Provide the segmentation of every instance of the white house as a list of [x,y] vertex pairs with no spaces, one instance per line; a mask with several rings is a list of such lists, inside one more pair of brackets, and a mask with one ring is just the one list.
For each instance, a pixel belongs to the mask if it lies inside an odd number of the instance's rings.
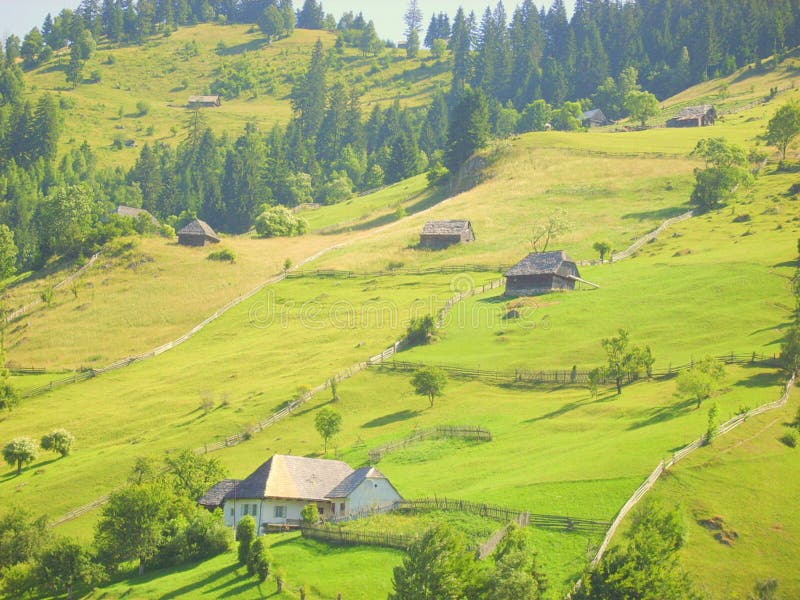
[[373,467],[366,467],[355,470],[342,461],[301,457],[286,455],[275,455],[244,480],[224,480],[215,485],[199,500],[200,504],[210,509],[222,508],[226,524],[233,526],[245,515],[252,515],[263,531],[267,525],[297,525],[301,520],[301,511],[308,503],[316,503],[322,518],[329,518],[370,509],[384,507],[403,499],[385,476]]

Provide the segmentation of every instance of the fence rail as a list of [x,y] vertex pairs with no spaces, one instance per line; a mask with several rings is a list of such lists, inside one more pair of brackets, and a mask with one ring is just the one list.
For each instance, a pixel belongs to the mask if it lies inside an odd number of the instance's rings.
[[414,444],[428,439],[451,438],[457,438],[486,441],[492,441],[491,431],[477,426],[437,426],[431,428],[421,429],[416,431],[409,436],[403,439],[388,443],[380,447],[369,450],[369,459],[371,464],[376,464],[386,455],[405,448]]
[[446,265],[438,267],[422,268],[406,268],[402,267],[377,271],[359,271],[335,269],[315,269],[311,270],[297,269],[287,274],[288,279],[308,277],[333,278],[360,278],[410,275],[448,274],[470,272],[504,272],[509,269],[511,265]]
[[366,545],[387,547],[405,550],[418,538],[410,536],[390,533],[368,532],[358,532],[335,527],[314,526],[303,524],[300,529],[303,537],[340,545]]
[[604,533],[609,526],[609,522],[568,516],[539,514],[516,510],[500,506],[469,501],[435,497],[422,499],[400,501],[396,505],[396,510],[405,511],[429,511],[433,510],[465,512],[498,521],[507,523],[512,521],[517,523],[521,526],[530,526],[545,529],[577,532],[587,534]]
[[[413,371],[430,366],[436,366],[453,377],[482,380],[490,383],[512,385],[537,385],[541,384],[584,385],[588,383],[591,370],[583,369],[560,369],[550,370],[536,369],[496,370],[476,369],[452,365],[393,360],[389,362],[377,360],[373,365],[380,364],[383,368],[401,371]],[[725,364],[756,364],[774,366],[780,366],[777,357],[754,353],[748,354],[729,354],[713,357]],[[661,379],[671,377],[694,366],[694,361],[685,364],[671,365],[664,369],[653,369],[650,374],[651,378]],[[634,375],[625,377],[625,383],[631,383],[640,379],[645,375]],[[613,383],[613,379],[601,376],[598,383],[605,384]]]

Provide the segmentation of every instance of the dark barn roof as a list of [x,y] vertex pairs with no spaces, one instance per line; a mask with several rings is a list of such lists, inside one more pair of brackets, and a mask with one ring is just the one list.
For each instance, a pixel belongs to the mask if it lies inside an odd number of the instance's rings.
[[453,235],[460,235],[471,228],[471,223],[467,220],[444,220],[442,221],[431,221],[426,223],[423,228],[422,233],[424,235],[444,235],[448,236]]
[[230,493],[232,497],[235,487],[241,484],[241,480],[229,479],[225,479],[216,484],[201,497],[198,502],[201,506],[205,506],[211,508],[215,508],[221,506],[226,496]]
[[674,120],[697,120],[707,115],[716,113],[713,105],[699,105],[695,106],[685,107],[674,118]]
[[552,252],[531,253],[506,272],[506,277],[535,275],[550,274],[555,274],[570,275],[572,274],[562,268],[565,263],[574,263],[564,251],[550,251]]
[[591,123],[603,124],[604,125],[609,123],[609,121],[601,109],[597,108],[584,112],[580,117],[581,122],[585,122],[587,121]]
[[179,235],[202,236],[208,237],[219,240],[218,236],[208,224],[199,219],[194,219],[176,233]]

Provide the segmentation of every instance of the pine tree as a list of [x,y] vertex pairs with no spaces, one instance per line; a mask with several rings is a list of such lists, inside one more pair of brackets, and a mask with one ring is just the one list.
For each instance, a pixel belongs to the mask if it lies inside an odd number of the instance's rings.
[[485,95],[481,91],[467,88],[451,116],[445,165],[453,173],[477,150],[485,146],[489,137],[489,116],[488,105]]

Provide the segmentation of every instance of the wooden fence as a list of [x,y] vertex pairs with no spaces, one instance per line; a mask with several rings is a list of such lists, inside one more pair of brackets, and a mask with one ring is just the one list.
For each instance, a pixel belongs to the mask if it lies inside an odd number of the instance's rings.
[[[662,475],[681,460],[699,448],[707,444],[707,439],[703,437],[692,442],[673,454],[668,460],[662,460],[645,480],[634,492],[622,507],[611,524],[602,542],[590,564],[590,568],[595,568],[606,552],[611,541],[624,518],[639,502],[655,484]],[[779,399],[738,415],[729,420],[720,426],[717,431],[717,436],[723,435],[731,431],[750,418],[784,406],[788,400],[796,380],[796,375],[792,375],[785,387],[783,393]],[[580,579],[573,588],[573,593],[579,589],[581,584]]]
[[405,535],[391,533],[351,531],[338,527],[329,527],[303,524],[300,528],[303,537],[340,545],[365,545],[387,547],[405,550],[418,538]]
[[[607,262],[617,262],[628,258],[640,250],[642,246],[655,239],[662,233],[671,226],[691,218],[694,214],[694,210],[690,210],[682,214],[667,220],[660,224],[657,228],[638,239],[626,249],[622,251],[613,253]],[[598,258],[594,260],[584,260],[577,263],[582,266],[602,264]]]
[[[99,252],[91,256],[89,260],[80,268],[75,272],[60,282],[53,286],[54,291],[60,289],[68,285],[83,275],[96,261],[100,254]],[[37,306],[43,303],[43,299],[37,298],[31,302],[13,311],[5,316],[5,322],[9,323],[19,318]]]
[[[501,385],[534,385],[547,384],[584,386],[588,384],[590,369],[558,369],[554,370],[520,369],[504,371],[498,370],[473,369],[454,365],[421,363],[415,362],[393,360],[389,362],[382,362],[382,368],[401,371],[414,371],[429,366],[436,366],[455,378],[477,379],[489,383]],[[776,356],[768,356],[755,353],[747,354],[729,354],[713,357],[725,364],[756,364],[774,366],[780,366]],[[665,369],[652,369],[650,376],[656,379],[670,378],[694,365],[693,361],[684,364],[670,365]],[[644,374],[632,374],[625,377],[625,383],[631,383],[643,378]],[[598,383],[605,384],[614,383],[611,378],[601,377]]]
[[423,429],[419,429],[406,438],[392,442],[386,444],[377,448],[369,450],[369,459],[371,464],[376,464],[386,455],[427,439],[452,438],[458,438],[485,441],[492,441],[492,436],[489,430],[476,426],[448,426],[447,425]]
[[396,503],[396,510],[413,512],[438,510],[463,512],[506,523],[515,522],[523,527],[530,526],[546,529],[564,531],[569,531],[587,534],[596,534],[605,532],[610,522],[566,516],[538,514],[516,510],[500,506],[463,500],[433,497],[424,499],[404,500]]

